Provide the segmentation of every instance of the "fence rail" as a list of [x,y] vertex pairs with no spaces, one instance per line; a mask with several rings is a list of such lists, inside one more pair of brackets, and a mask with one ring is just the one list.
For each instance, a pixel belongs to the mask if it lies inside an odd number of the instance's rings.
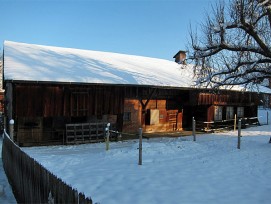
[[[234,127],[235,120],[233,119],[228,119],[230,120],[210,121],[212,122],[201,121],[197,121],[196,125],[196,129],[199,131],[210,132],[220,131],[233,129]],[[249,118],[241,118],[241,127],[244,128],[255,125],[260,125],[258,117],[251,117]]]
[[[80,123],[70,124],[66,124],[66,144],[77,144],[81,143],[100,142],[105,141],[105,129],[107,125],[108,124],[103,122],[101,123]],[[115,129],[115,124],[111,124],[111,128]],[[112,134],[110,139],[116,138],[114,134]]]
[[2,152],[3,166],[6,174],[11,185],[16,199],[18,203],[73,203],[92,204],[92,200],[76,190],[64,182],[46,169],[40,164],[24,152],[12,141],[6,133],[4,133]]

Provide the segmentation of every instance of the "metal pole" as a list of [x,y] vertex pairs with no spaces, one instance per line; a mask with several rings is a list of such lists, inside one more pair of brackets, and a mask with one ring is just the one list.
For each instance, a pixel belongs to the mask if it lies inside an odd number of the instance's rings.
[[269,123],[269,112],[267,110],[267,126]]
[[193,116],[192,121],[192,125],[193,137],[193,141],[196,141],[196,122]]
[[4,118],[4,122],[3,120],[4,124],[3,122],[4,128],[6,131],[7,129],[7,117],[6,116],[2,118]]
[[237,119],[237,115],[235,113],[234,122],[234,131],[236,131],[236,127]]
[[12,118],[9,122],[9,135],[11,140],[14,141],[14,121]]
[[[269,123],[269,112],[267,110],[267,126]],[[269,142],[270,144],[271,142],[271,136]]]
[[109,149],[109,135],[110,135],[109,131],[110,123],[108,123],[106,129],[106,151],[110,150]]
[[139,158],[138,165],[142,165],[142,128],[139,128]]
[[237,148],[240,149],[241,143],[241,119],[239,119],[238,124],[238,141]]

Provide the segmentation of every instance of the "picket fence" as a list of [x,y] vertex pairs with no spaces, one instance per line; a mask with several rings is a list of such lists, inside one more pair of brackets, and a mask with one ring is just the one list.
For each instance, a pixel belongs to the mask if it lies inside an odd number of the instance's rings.
[[92,200],[65,183],[59,178],[54,175],[40,164],[28,155],[18,146],[12,141],[5,132],[3,140],[2,154],[3,164],[4,169],[10,183],[15,197],[18,203],[47,203],[51,204],[56,203],[69,203],[92,204]]

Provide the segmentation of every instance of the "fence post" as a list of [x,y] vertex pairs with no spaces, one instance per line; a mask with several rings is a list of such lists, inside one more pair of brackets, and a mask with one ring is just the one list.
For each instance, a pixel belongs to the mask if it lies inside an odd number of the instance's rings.
[[269,123],[269,112],[267,110],[267,126]]
[[196,141],[196,122],[193,116],[192,118],[192,130],[193,134],[192,132],[193,136],[193,141]]
[[139,158],[138,165],[142,165],[142,128],[139,128]]
[[51,190],[49,193],[48,200],[48,204],[54,204],[54,199],[52,195]]
[[3,117],[4,121],[3,120],[4,129],[7,130],[7,117]]
[[109,131],[110,123],[108,123],[106,129],[106,151],[110,150],[109,149],[109,135],[110,135]]
[[9,122],[9,135],[12,141],[14,141],[14,121],[12,118]]
[[237,148],[240,149],[241,143],[241,119],[239,119],[238,124],[238,141]]
[[237,119],[237,115],[235,113],[234,122],[234,131],[236,131],[236,127]]

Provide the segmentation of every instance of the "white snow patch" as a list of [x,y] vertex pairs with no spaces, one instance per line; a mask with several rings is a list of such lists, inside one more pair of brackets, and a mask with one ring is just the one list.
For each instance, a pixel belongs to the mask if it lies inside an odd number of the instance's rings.
[[193,83],[193,65],[184,66],[171,61],[160,59],[122,54],[114,53],[84,50],[37,45],[5,41],[4,46],[4,59],[5,69],[4,76],[5,80],[47,81],[60,82],[91,83],[119,84],[142,85],[168,86],[181,87],[190,87]]
[[[246,204],[263,203],[270,203],[271,179],[271,164],[270,160],[271,148],[269,141],[271,128],[270,124],[242,130],[241,149],[237,150],[237,132],[231,132],[201,135],[196,136],[198,141],[194,142],[191,136],[176,138],[162,138],[143,140],[143,166],[138,165],[138,140],[110,143],[110,151],[105,151],[105,143],[67,146],[39,147],[23,148],[26,152],[55,174],[87,196],[91,196],[94,202],[110,204],[129,203],[137,204],[142,203],[154,204],[159,203],[242,203]],[[259,115],[261,124],[266,124],[267,110],[260,110]]]

